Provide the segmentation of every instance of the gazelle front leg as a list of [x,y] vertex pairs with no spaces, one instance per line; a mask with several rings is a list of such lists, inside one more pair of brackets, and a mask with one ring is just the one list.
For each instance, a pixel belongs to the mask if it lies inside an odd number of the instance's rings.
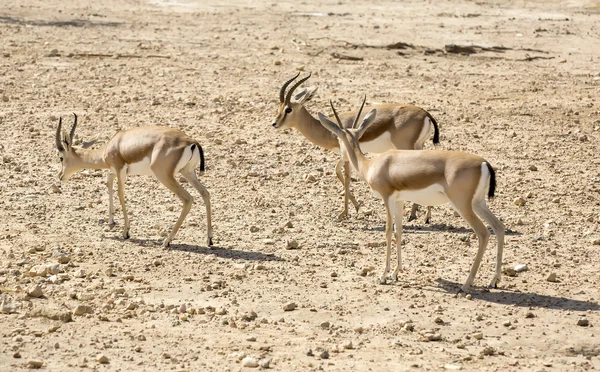
[[391,248],[391,242],[393,226],[392,225],[393,222],[392,217],[391,210],[394,206],[394,201],[390,196],[389,200],[385,200],[384,204],[386,208],[386,263],[384,271],[380,279],[380,284],[386,284],[387,275],[390,270]]
[[404,206],[404,200],[397,200],[395,206],[395,217],[396,237],[397,259],[397,266],[393,273],[392,272],[391,278],[394,282],[398,280],[398,274],[401,269],[402,271],[401,247],[401,243],[403,228],[402,222]]
[[109,217],[108,224],[111,229],[115,226],[114,215],[114,190],[113,186],[115,177],[116,179],[116,174],[110,171],[107,176],[107,185],[109,197]]
[[124,222],[123,237],[125,240],[130,238],[129,232],[130,224],[126,208],[124,194],[124,185],[127,177],[125,168],[118,172],[117,177],[118,191],[118,195],[122,210],[124,218]]
[[337,177],[344,187],[344,208],[342,212],[338,215],[337,219],[340,220],[346,218],[348,214],[348,201],[350,200],[358,212],[359,205],[356,200],[353,194],[349,190],[349,184],[350,180],[348,176],[348,182],[345,176],[342,172],[342,166],[346,167],[345,168],[345,174],[349,176],[349,164],[342,159],[337,162],[335,169],[336,175]]

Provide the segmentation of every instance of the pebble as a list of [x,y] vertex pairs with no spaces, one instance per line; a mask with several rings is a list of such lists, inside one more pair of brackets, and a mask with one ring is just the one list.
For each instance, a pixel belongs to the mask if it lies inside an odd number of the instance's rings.
[[483,355],[490,356],[488,355],[493,355],[497,352],[496,351],[493,347],[489,346],[486,346],[485,348],[481,350],[480,354]]
[[299,247],[299,243],[295,240],[290,240],[292,241],[288,241],[286,247],[288,249],[298,249]]
[[264,239],[263,242],[263,244],[268,245],[274,245],[276,241],[273,239]]
[[523,198],[519,197],[514,200],[513,204],[517,206],[523,206],[528,202]]
[[108,357],[103,354],[101,354],[97,357],[97,361],[101,364],[107,364],[109,361]]
[[49,274],[54,275],[58,274],[60,270],[60,265],[58,264],[50,264],[48,265],[47,266],[47,270]]
[[251,226],[250,228],[250,232],[253,233],[258,232],[260,229],[256,226]]
[[224,308],[220,308],[215,311],[216,316],[217,315],[225,315],[227,314],[227,310]]
[[314,355],[312,349],[308,348],[310,349],[306,349],[305,354],[308,356],[312,356]]
[[322,351],[319,355],[319,357],[322,359],[329,359],[329,355],[330,356],[328,351],[326,350]]
[[586,327],[589,326],[589,320],[587,318],[583,317],[577,321],[577,325],[580,326]]
[[257,362],[256,358],[250,357],[246,357],[242,359],[242,366],[244,367],[255,368],[259,366],[258,361]]
[[77,278],[82,278],[86,276],[86,274],[85,270],[81,269],[80,269],[76,271],[75,270],[74,277]]
[[600,245],[600,238],[595,238],[597,239],[593,239],[591,242],[592,245]]
[[530,165],[529,168],[530,171],[536,171],[539,169],[534,165]]
[[503,273],[507,276],[512,277],[516,277],[517,273],[515,269],[513,268],[507,267],[503,269]]
[[59,253],[56,258],[57,258],[58,263],[62,264],[66,264],[70,262],[70,256],[69,256],[65,254]]
[[85,305],[78,305],[73,311],[73,315],[78,316],[88,313],[93,313],[93,309],[89,306]]
[[259,360],[259,366],[262,368],[266,369],[270,368],[270,359],[265,359],[267,358]]
[[351,340],[348,340],[344,342],[342,346],[343,346],[344,349],[350,350],[354,348],[354,346]]
[[43,295],[42,289],[40,285],[34,285],[27,290],[27,294],[29,297],[38,298],[42,297]]
[[524,264],[519,264],[515,266],[514,269],[517,273],[528,271],[528,266]]
[[503,326],[508,327],[512,324],[511,323],[510,321],[504,321],[503,324]]
[[320,323],[320,327],[324,329],[328,329],[330,327],[330,323],[329,321],[325,321]]
[[114,275],[114,271],[113,268],[110,267],[108,268],[104,271],[104,274],[108,277],[110,277]]
[[534,318],[535,316],[535,314],[531,312],[527,312],[525,315],[526,318]]
[[464,297],[468,300],[472,300],[472,295],[470,294],[468,294]]
[[286,303],[283,307],[283,310],[286,311],[292,311],[296,309],[297,308],[297,304],[293,302],[288,302],[290,303]]
[[42,367],[43,366],[43,362],[39,360],[29,360],[27,363],[28,367],[31,368],[38,369]]
[[546,280],[549,282],[556,282],[558,281],[557,276],[557,274],[553,272],[550,274],[549,275]]

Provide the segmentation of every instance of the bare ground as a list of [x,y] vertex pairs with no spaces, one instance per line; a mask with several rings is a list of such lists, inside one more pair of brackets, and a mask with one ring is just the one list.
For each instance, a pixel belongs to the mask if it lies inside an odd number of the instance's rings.
[[[0,317],[0,370],[27,369],[29,361],[39,361],[46,370],[241,370],[244,356],[270,360],[271,369],[286,370],[585,370],[600,368],[599,315],[599,192],[599,41],[600,3],[587,1],[552,2],[548,1],[410,1],[302,2],[232,1],[3,1],[0,8],[0,127],[2,131],[0,174],[0,290],[4,303]],[[332,96],[344,110],[356,106],[364,93],[371,102],[410,102],[428,109],[441,124],[441,148],[468,151],[486,157],[498,170],[497,196],[490,206],[508,227],[503,267],[527,264],[528,271],[504,277],[499,290],[483,290],[493,273],[496,241],[492,236],[471,297],[457,294],[475,256],[476,242],[467,225],[446,206],[434,208],[432,224],[405,223],[404,270],[398,283],[381,287],[376,280],[384,265],[384,207],[359,180],[352,185],[364,207],[342,223],[334,220],[342,205],[341,188],[332,172],[337,156],[311,144],[296,131],[272,129],[280,84],[298,70],[313,71],[310,83],[321,88],[308,110],[328,112],[327,101]],[[104,142],[118,129],[158,123],[180,128],[203,144],[208,168],[201,180],[212,193],[216,248],[206,248],[205,212],[200,196],[169,252],[160,248],[160,241],[179,215],[180,202],[157,181],[148,177],[130,177],[126,193],[132,220],[132,239],[125,241],[105,224],[108,204],[103,171],[82,171],[56,193],[58,161],[53,139],[58,117],[69,118],[71,111],[80,114],[79,139],[98,134]],[[443,52],[447,43],[511,49],[479,50],[469,55]],[[54,267],[57,275],[30,276],[30,271],[59,260],[70,261]],[[47,317],[68,316],[80,304],[88,313],[64,322]],[[40,283],[43,297],[28,297],[24,291]],[[399,41],[413,45],[405,49],[384,48]],[[336,58],[333,54],[363,58],[359,62]],[[299,305],[295,311],[282,310],[289,301]],[[285,249],[292,239],[300,245],[298,250]],[[524,207],[513,203],[523,197]],[[589,326],[577,325],[585,317]],[[552,272],[558,280],[546,281]]]

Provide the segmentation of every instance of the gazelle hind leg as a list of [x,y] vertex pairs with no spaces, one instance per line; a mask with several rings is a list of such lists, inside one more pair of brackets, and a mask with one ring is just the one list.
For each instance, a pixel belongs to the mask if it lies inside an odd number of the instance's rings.
[[478,270],[489,239],[490,233],[486,227],[476,215],[470,203],[463,203],[463,205],[457,205],[451,204],[454,208],[473,229],[478,238],[479,244],[478,250],[471,268],[470,273],[465,283],[462,287],[462,291],[468,291],[473,283]]
[[200,183],[193,169],[190,171],[182,171],[181,173],[192,186],[200,193],[202,197],[206,207],[207,223],[207,236],[208,234],[207,243],[208,247],[213,245],[213,232],[211,220],[212,220],[211,214],[211,210],[210,195],[207,189]]
[[[350,179],[348,177],[348,182],[346,182],[346,178],[342,171],[342,167],[346,164],[341,158],[336,165],[335,169],[336,175],[338,179],[342,184],[344,188],[344,208],[342,212],[341,211],[337,218],[339,220],[346,218],[348,214],[348,201],[350,200],[358,212],[359,205],[356,200],[354,196],[349,189],[349,183]],[[347,171],[346,174],[350,174]]]
[[497,288],[498,283],[501,279],[501,269],[503,253],[504,242],[505,228],[501,221],[491,212],[484,199],[473,204],[474,209],[477,214],[492,227],[497,239],[497,251],[495,273],[489,286],[491,288]]
[[403,228],[402,222],[404,206],[404,200],[396,200],[394,213],[394,217],[396,230],[396,237],[397,259],[397,266],[393,273],[392,272],[391,278],[394,282],[398,280],[398,274],[401,269],[402,271],[401,247],[401,243]]
[[390,270],[391,248],[391,240],[393,227],[392,226],[393,218],[392,220],[391,208],[394,208],[394,201],[392,197],[383,200],[386,208],[386,262],[384,271],[380,278],[380,284],[386,284],[387,276]]
[[191,195],[177,182],[172,174],[169,174],[153,168],[153,171],[158,180],[166,186],[171,191],[178,196],[183,203],[182,211],[170,234],[168,236],[163,243],[163,247],[167,248],[176,234],[190,210],[193,202]]
[[130,223],[127,212],[124,195],[124,187],[127,175],[126,175],[126,169],[122,169],[117,175],[118,195],[124,218],[124,222],[123,237],[125,239],[130,239],[129,231],[130,227]]

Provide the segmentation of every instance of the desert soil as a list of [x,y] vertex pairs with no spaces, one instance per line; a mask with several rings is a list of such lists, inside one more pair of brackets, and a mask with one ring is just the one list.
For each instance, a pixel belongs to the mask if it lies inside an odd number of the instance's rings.
[[[75,1],[3,0],[0,6],[0,220],[0,370],[39,368],[50,370],[249,370],[256,361],[275,370],[514,370],[555,371],[600,369],[599,213],[600,41],[600,3],[587,1],[307,1],[202,1],[122,0]],[[332,173],[338,156],[311,144],[296,129],[273,130],[280,84],[299,70],[314,73],[308,84],[321,88],[307,110],[329,112],[327,99],[334,98],[341,110],[355,108],[365,93],[369,102],[413,103],[429,110],[441,125],[441,149],[465,150],[483,156],[497,168],[498,189],[490,206],[508,228],[502,268],[507,272],[498,289],[485,290],[494,270],[496,239],[492,236],[471,295],[458,293],[475,256],[477,242],[468,225],[447,206],[434,207],[432,225],[423,224],[424,209],[418,221],[405,222],[403,251],[404,269],[398,282],[383,286],[376,283],[384,265],[384,206],[359,179],[352,186],[363,207],[341,223],[334,220],[342,205],[341,186]],[[82,171],[60,186],[54,135],[59,115],[70,124],[72,111],[79,114],[78,140],[98,135],[102,143],[120,129],[157,123],[180,128],[203,144],[208,170],[201,179],[212,195],[216,247],[206,248],[206,215],[200,195],[169,251],[159,246],[180,212],[180,201],[155,179],[143,176],[129,178],[126,193],[132,223],[131,240],[121,240],[122,215],[117,205],[117,228],[107,228],[108,199],[103,171]],[[447,44],[484,46],[471,54],[445,53]],[[384,46],[402,41],[414,47],[392,50]],[[527,265],[527,271],[513,272],[516,265]],[[283,311],[292,302],[296,310]]]

